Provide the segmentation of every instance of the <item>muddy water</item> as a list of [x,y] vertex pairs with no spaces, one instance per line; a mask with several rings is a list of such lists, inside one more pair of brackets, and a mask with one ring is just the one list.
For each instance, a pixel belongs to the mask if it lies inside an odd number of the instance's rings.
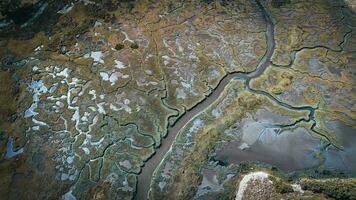
[[170,148],[178,132],[192,119],[201,112],[208,108],[211,104],[215,102],[219,97],[228,83],[234,78],[243,78],[247,80],[257,77],[263,73],[270,63],[270,59],[273,53],[275,45],[274,36],[274,27],[272,19],[262,5],[258,2],[265,19],[267,26],[266,34],[267,48],[265,54],[257,67],[255,71],[247,74],[243,73],[234,73],[228,74],[224,76],[215,89],[204,100],[188,111],[182,115],[174,125],[168,128],[167,137],[162,139],[162,145],[155,150],[155,154],[146,163],[138,177],[137,192],[136,199],[141,200],[147,199],[148,194],[150,187],[152,176],[154,171],[162,160],[164,156]]
[[331,148],[326,151],[325,156],[326,159],[324,164],[328,169],[350,173],[356,176],[356,144],[355,146],[356,138],[356,131],[354,127],[347,125],[340,121],[325,121],[328,127],[335,133],[343,148],[342,151],[337,150]]
[[244,161],[257,161],[269,164],[277,167],[283,171],[288,172],[305,169],[316,167],[321,164],[321,160],[314,157],[314,153],[318,152],[320,148],[320,141],[317,139],[312,137],[305,128],[300,127],[292,131],[286,131],[281,134],[278,134],[273,131],[265,131],[259,136],[257,141],[247,147],[241,148],[245,141],[238,141],[226,143],[222,148],[217,150],[216,155],[216,159],[231,164],[239,164]]
[[[320,152],[321,146],[320,141],[310,135],[306,129],[300,127],[292,131],[286,131],[279,135],[278,135],[273,131],[264,131],[262,135],[257,136],[259,139],[249,146],[245,145],[248,141],[243,137],[242,141],[237,141],[225,143],[224,146],[217,150],[215,160],[230,164],[239,164],[244,161],[256,161],[269,164],[277,167],[285,172],[289,172],[299,170],[303,170],[316,167],[322,164],[328,169],[334,171],[338,171],[352,175],[356,175],[356,148],[354,144],[356,140],[356,132],[354,127],[345,124],[339,121],[325,121],[329,129],[335,133],[343,148],[341,151],[330,146],[322,155],[325,159],[321,160],[314,157],[314,153]],[[253,135],[253,131],[247,132],[246,135]]]

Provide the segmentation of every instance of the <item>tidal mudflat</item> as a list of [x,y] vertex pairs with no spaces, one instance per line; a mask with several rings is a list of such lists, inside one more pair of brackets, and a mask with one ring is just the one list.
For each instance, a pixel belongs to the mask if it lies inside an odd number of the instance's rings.
[[300,199],[308,197],[319,198],[352,199],[356,169],[355,120],[356,18],[354,2],[346,0],[292,1],[261,0],[245,1],[200,0],[184,1],[137,1],[83,0],[77,1],[5,0],[0,3],[0,153],[0,197],[4,199],[184,199]]

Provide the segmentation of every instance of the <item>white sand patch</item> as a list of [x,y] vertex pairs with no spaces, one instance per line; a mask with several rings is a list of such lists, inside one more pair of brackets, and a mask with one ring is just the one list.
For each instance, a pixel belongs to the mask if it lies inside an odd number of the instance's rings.
[[123,64],[125,63],[120,62],[122,61],[114,60],[115,64],[115,67],[119,69],[123,69],[127,67]]
[[[104,64],[104,60],[101,58],[104,56],[103,52],[99,51],[94,51],[90,53],[90,57],[94,59],[94,62],[98,62],[99,63]],[[83,57],[88,57],[86,56],[85,56]]]
[[40,126],[48,126],[47,123],[46,123],[42,121],[37,120],[34,118],[32,118],[32,122]]
[[193,123],[192,127],[190,127],[189,131],[190,133],[194,133],[198,131],[199,129],[203,127],[204,124],[202,120],[198,118],[194,120]]
[[66,193],[62,196],[62,200],[76,200],[76,197],[72,194],[72,190]]
[[129,160],[127,160],[119,162],[120,165],[126,167],[124,168],[131,169],[132,167],[132,165]]
[[242,143],[238,148],[241,150],[244,150],[250,147],[249,146],[247,143]]
[[110,109],[114,111],[119,111],[119,108],[118,108],[114,105],[110,103]]
[[68,68],[63,69],[60,73],[59,71],[56,75],[57,76],[61,76],[67,78],[68,78],[69,72]]
[[91,94],[92,96],[91,100],[95,100],[96,98],[96,91],[94,90],[90,90],[89,92],[90,96]]
[[103,106],[105,103],[106,102],[102,102],[97,104],[98,110],[99,113],[102,114],[106,114],[106,112]]
[[[245,191],[247,188],[249,182],[253,180],[261,180],[268,179],[268,176],[270,176],[266,173],[261,171],[259,172],[253,172],[246,175],[244,177],[240,182],[239,184],[239,188],[235,198],[235,200],[241,200],[243,199],[243,195]],[[270,182],[272,183],[273,182],[269,180],[269,182]]]
[[304,190],[302,189],[300,184],[296,183],[292,184],[291,184],[293,191],[297,192],[304,193]]
[[40,99],[41,94],[44,94],[48,92],[48,89],[44,85],[42,80],[37,80],[39,81],[33,80],[32,80],[30,85],[29,87],[31,91],[32,89],[33,97],[33,102],[30,107],[25,111],[24,116],[25,118],[34,116],[38,114],[36,111],[33,111],[38,107],[38,103]]
[[166,184],[166,182],[162,181],[160,182],[159,183],[159,187],[162,192]]
[[102,23],[98,21],[96,21],[94,25],[94,27],[102,26]]
[[82,149],[86,155],[89,155],[90,154],[90,150],[86,147],[82,147]]
[[127,75],[125,75],[119,72],[114,72],[111,74],[110,75],[106,72],[100,72],[100,76],[102,77],[102,80],[106,81],[110,81],[111,85],[111,86],[115,85],[116,81],[120,78],[126,79],[130,77]]
[[100,75],[104,81],[108,81],[109,79],[109,74],[105,72],[100,72]]
[[111,74],[109,78],[109,80],[111,83],[111,85],[114,85],[115,83],[118,79],[118,78],[122,76],[123,75],[119,72],[115,72]]
[[71,11],[74,6],[74,4],[72,3],[70,4],[65,6],[60,10],[56,13],[60,14],[65,14]]
[[37,47],[33,50],[36,52],[40,51],[44,46],[45,45],[41,45]]
[[152,75],[152,70],[145,70],[145,73],[148,75]]
[[176,91],[176,95],[178,99],[185,99],[186,98],[186,94],[184,90],[185,89],[177,88]]
[[36,66],[33,66],[32,71],[38,71],[40,69]]

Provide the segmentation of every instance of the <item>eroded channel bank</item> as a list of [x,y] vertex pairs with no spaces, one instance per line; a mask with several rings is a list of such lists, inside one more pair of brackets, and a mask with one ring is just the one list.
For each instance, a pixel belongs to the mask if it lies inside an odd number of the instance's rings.
[[168,127],[167,132],[167,136],[162,139],[161,146],[155,150],[155,154],[146,162],[141,172],[138,177],[137,190],[135,199],[142,200],[147,199],[149,191],[152,178],[155,170],[171,147],[174,140],[180,130],[191,120],[201,112],[206,109],[219,98],[221,94],[230,81],[234,78],[238,78],[246,80],[246,83],[248,83],[250,79],[256,78],[262,74],[270,64],[270,60],[274,51],[275,46],[274,33],[274,24],[272,18],[270,14],[258,0],[256,2],[260,8],[264,18],[266,22],[266,41],[267,47],[264,55],[254,71],[249,73],[236,72],[230,73],[226,75],[221,79],[219,83],[205,99],[189,110],[188,110],[175,122],[173,126]]

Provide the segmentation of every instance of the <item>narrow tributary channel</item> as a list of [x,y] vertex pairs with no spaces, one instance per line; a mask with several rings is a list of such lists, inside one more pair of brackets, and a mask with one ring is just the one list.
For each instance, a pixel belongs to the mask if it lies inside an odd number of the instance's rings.
[[218,99],[226,86],[233,78],[240,78],[245,79],[248,84],[250,79],[255,78],[261,75],[270,64],[270,60],[274,51],[275,46],[274,35],[274,25],[271,17],[269,13],[259,1],[256,1],[262,12],[267,25],[266,32],[266,38],[267,48],[265,54],[258,65],[256,69],[252,72],[248,73],[236,72],[228,74],[222,78],[217,87],[213,89],[211,93],[202,101],[191,109],[186,111],[176,122],[173,126],[168,127],[168,132],[166,137],[162,139],[161,146],[155,150],[155,154],[146,162],[141,172],[138,177],[138,182],[137,186],[136,199],[139,200],[143,200],[147,199],[153,174],[155,170],[158,166],[170,148],[178,132],[192,119],[207,108]]

